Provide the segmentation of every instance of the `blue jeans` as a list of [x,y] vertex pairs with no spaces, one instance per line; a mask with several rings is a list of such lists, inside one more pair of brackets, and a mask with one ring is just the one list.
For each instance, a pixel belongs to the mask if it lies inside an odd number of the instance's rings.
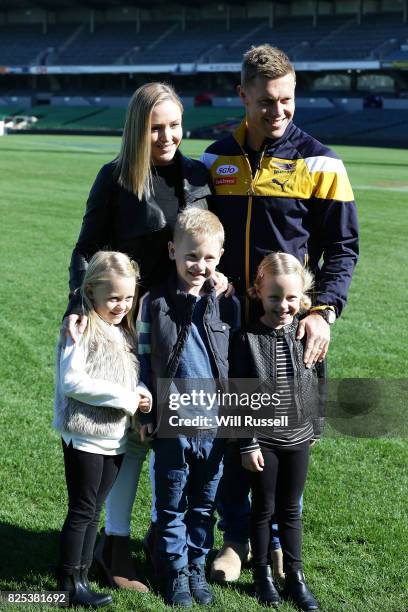
[[[250,472],[242,468],[239,445],[238,441],[227,442],[225,449],[223,476],[220,483],[219,492],[217,503],[217,510],[220,517],[218,525],[219,529],[224,532],[224,541],[230,541],[244,543],[249,540],[249,533],[250,513],[251,507],[249,495],[250,489]],[[278,535],[278,524],[272,524],[271,529],[271,536],[270,549],[277,549],[281,547]],[[300,498],[300,512],[302,512],[303,498]]]
[[224,452],[225,440],[213,437],[208,432],[204,431],[193,437],[180,436],[172,439],[158,438],[153,441],[152,446],[155,453],[154,467],[157,522],[157,552],[160,562],[166,570],[178,570],[192,563],[204,565],[206,557],[213,545],[213,539],[215,499],[222,472],[222,460]]

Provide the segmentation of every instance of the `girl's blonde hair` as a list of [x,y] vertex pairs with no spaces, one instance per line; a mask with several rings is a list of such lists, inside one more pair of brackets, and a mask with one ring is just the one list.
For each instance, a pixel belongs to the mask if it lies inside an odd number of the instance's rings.
[[97,251],[90,260],[84,276],[82,284],[80,289],[85,313],[88,317],[88,323],[84,334],[89,338],[93,337],[100,319],[94,308],[92,298],[92,291],[96,286],[110,281],[113,275],[124,278],[133,278],[136,282],[135,295],[133,300],[132,307],[125,317],[122,319],[121,324],[129,338],[135,338],[135,332],[134,315],[136,307],[138,290],[137,283],[140,277],[138,264],[130,259],[126,254],[115,251]]
[[116,175],[121,186],[135,194],[140,200],[144,194],[148,198],[152,192],[151,149],[151,116],[153,108],[158,104],[167,101],[173,101],[183,113],[182,102],[171,85],[159,82],[145,84],[137,89],[129,102],[123,134],[120,152],[116,161]]
[[253,286],[248,291],[249,298],[258,299],[257,292],[261,287],[263,279],[266,275],[276,276],[290,274],[297,274],[301,277],[302,283],[302,289],[303,293],[300,302],[300,313],[307,311],[311,305],[311,298],[306,294],[312,290],[314,279],[312,273],[307,269],[292,255],[281,252],[276,252],[266,255],[259,265],[257,271]]

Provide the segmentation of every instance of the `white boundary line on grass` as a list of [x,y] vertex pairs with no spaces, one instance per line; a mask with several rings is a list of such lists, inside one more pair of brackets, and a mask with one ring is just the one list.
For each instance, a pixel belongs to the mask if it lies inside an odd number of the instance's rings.
[[357,190],[376,191],[374,190],[383,191],[388,191],[402,193],[408,193],[408,186],[404,187],[381,186],[375,185],[360,185],[352,184],[353,190]]

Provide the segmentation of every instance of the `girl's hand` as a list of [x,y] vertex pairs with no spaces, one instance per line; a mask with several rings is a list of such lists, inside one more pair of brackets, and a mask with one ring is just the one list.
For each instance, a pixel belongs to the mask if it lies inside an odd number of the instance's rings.
[[253,472],[259,472],[263,471],[264,461],[262,453],[260,449],[259,449],[254,452],[243,454],[241,458],[242,462],[242,466],[246,469]]
[[139,432],[140,438],[142,442],[146,441],[147,438],[150,437],[153,431],[153,424],[149,423],[150,424],[142,425],[140,428]]
[[65,337],[71,337],[73,342],[77,342],[86,329],[88,321],[88,317],[84,315],[71,314],[64,318],[60,333],[62,343],[65,344]]
[[149,397],[140,395],[140,399],[138,405],[138,410],[143,413],[147,413],[150,412],[151,408],[151,402]]

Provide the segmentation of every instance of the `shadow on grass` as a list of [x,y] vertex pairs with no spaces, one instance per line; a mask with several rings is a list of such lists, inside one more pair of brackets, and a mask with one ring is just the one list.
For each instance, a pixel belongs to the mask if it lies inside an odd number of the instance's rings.
[[[0,523],[0,573],[3,590],[7,590],[8,584],[12,591],[15,584],[22,584],[26,589],[39,588],[51,590],[55,589],[55,570],[58,562],[59,540],[60,532],[55,530],[43,531],[32,531],[6,523]],[[157,581],[151,563],[146,559],[141,540],[132,540],[131,545],[137,575],[141,581],[147,583],[157,593]],[[90,575],[90,579],[96,579],[102,584],[94,563]]]
[[[38,575],[49,575],[53,573],[57,561],[59,532],[54,530],[46,531],[31,531],[10,524],[0,523],[0,573],[3,583],[23,583],[28,587],[38,587]],[[41,586],[51,589],[55,588],[55,584],[48,577]]]

